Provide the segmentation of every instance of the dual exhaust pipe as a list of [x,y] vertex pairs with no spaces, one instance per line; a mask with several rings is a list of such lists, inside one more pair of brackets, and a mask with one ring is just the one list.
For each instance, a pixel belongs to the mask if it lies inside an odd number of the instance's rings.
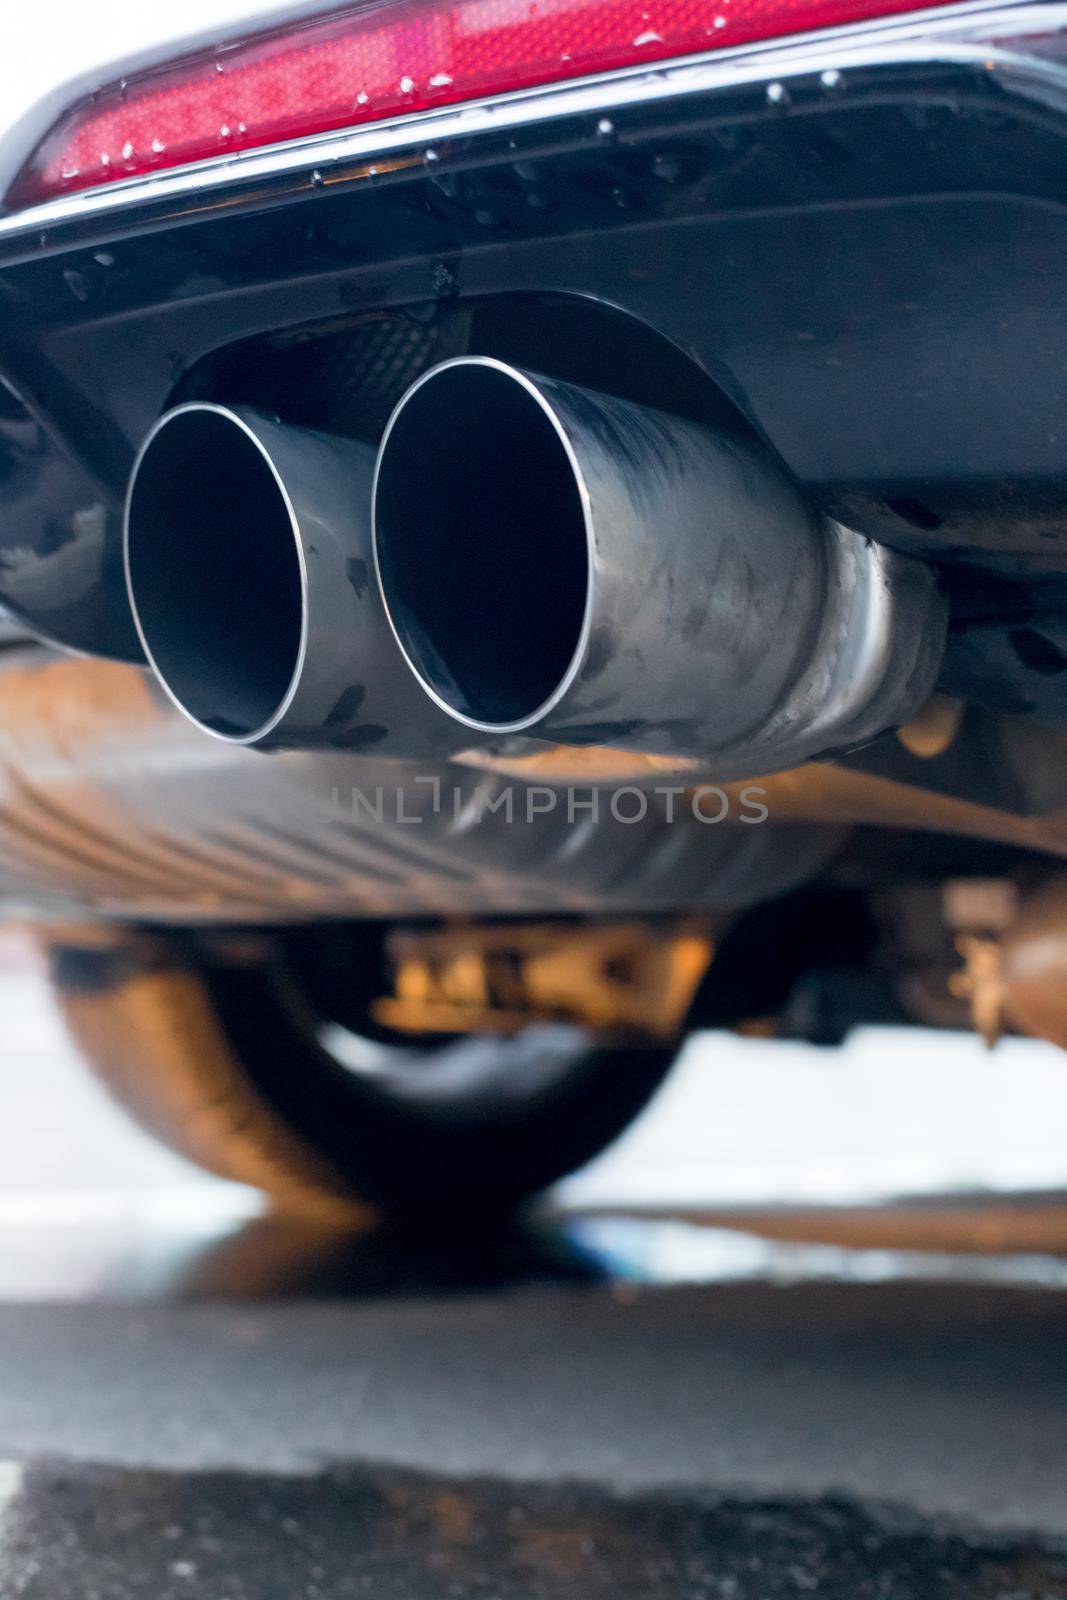
[[852,748],[909,719],[933,688],[943,650],[946,618],[932,569],[840,526],[811,509],[771,456],[750,440],[484,358],[457,358],[416,381],[394,411],[379,448],[288,427],[255,411],[196,402],[168,412],[150,432],[136,460],[126,508],[126,570],[133,613],[149,661],[178,708],[213,735],[249,745],[346,748],[404,757],[439,756],[522,737],[569,745],[611,745],[669,756],[702,757],[719,778],[753,776]]

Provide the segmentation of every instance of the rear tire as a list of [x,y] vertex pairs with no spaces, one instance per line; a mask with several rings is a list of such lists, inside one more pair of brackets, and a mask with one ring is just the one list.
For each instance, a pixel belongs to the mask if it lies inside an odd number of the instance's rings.
[[445,1043],[375,1043],[347,1036],[362,1066],[346,1065],[324,1039],[329,1031],[306,986],[278,954],[241,964],[210,962],[180,941],[131,941],[117,951],[51,947],[52,981],[69,1030],[90,1065],[137,1122],[174,1151],[222,1177],[261,1188],[284,1207],[311,1210],[367,1207],[413,1218],[508,1210],[592,1158],[620,1134],[652,1097],[671,1065],[673,1050],[599,1045],[585,1030],[568,1026],[532,1026],[514,1038],[468,1036]]

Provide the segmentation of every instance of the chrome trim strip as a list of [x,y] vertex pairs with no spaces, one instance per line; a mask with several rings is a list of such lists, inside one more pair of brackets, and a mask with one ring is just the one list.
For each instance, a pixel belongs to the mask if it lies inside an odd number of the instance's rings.
[[306,173],[315,175],[321,188],[346,176],[340,169],[363,162],[359,176],[366,176],[368,161],[418,149],[422,160],[438,144],[482,134],[499,133],[570,116],[596,116],[604,112],[787,77],[911,62],[984,65],[988,70],[1012,69],[1067,91],[1067,66],[988,46],[988,37],[999,29],[1016,38],[1067,30],[1067,6],[1060,0],[1028,5],[1024,0],[967,0],[957,5],[794,36],[735,47],[466,103],[440,111],[422,112],[355,129],[331,132],[202,162],[69,195],[0,218],[0,241],[73,222],[115,216],[158,202],[205,197],[231,187]]

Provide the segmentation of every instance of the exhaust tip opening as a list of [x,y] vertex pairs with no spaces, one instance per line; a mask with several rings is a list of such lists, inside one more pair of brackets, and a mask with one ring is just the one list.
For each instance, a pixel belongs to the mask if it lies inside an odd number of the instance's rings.
[[577,664],[583,643],[590,577],[588,535],[583,490],[569,446],[537,391],[520,373],[485,358],[461,358],[433,370],[410,390],[392,417],[381,448],[375,486],[374,527],[376,558],[390,620],[409,663],[435,700],[459,720],[486,731],[517,731],[536,722],[563,693]]
[[186,715],[211,732],[239,743],[263,737],[280,717],[298,675],[302,655],[304,602],[301,561],[291,507],[265,453],[238,417],[218,406],[192,405],[167,414],[150,435],[135,466],[126,510],[126,564],[131,603],[144,648],[164,687]]

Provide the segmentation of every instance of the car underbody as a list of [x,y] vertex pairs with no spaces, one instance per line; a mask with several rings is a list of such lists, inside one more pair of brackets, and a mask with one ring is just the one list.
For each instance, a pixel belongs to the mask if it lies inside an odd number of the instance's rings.
[[[891,1021],[1067,1038],[1061,958],[1067,846],[1067,167],[1067,13],[1058,5],[959,5],[731,47],[304,138],[11,206],[0,222],[0,599],[12,618],[0,661],[0,880],[8,909],[38,921],[67,958],[244,962],[281,952],[329,1017],[417,1040],[564,1024],[659,1046],[700,1024],[834,1043],[859,1024]],[[300,549],[299,585],[268,549],[279,491]],[[344,498],[356,481],[368,505],[358,530]],[[580,566],[563,537],[585,517]]]

